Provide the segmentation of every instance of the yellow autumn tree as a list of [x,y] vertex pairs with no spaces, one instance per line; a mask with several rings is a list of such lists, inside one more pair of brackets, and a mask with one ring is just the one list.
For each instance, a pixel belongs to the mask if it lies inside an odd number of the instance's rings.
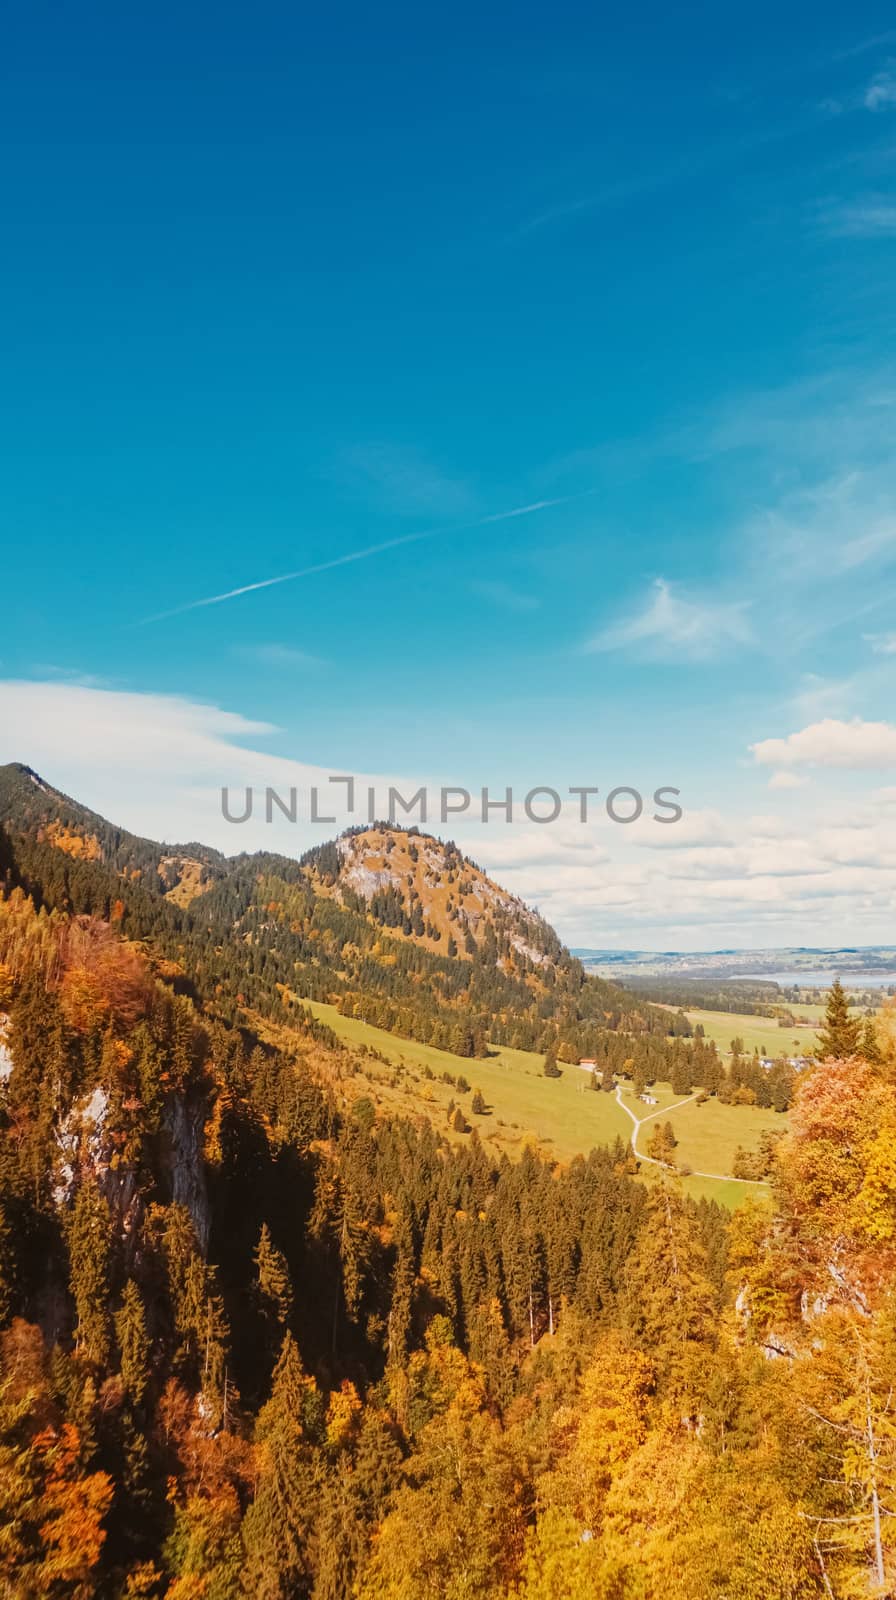
[[545,1510],[527,1536],[519,1584],[513,1590],[514,1600],[600,1600],[601,1591],[598,1587],[599,1547],[596,1541],[580,1528],[577,1519],[554,1506]]
[[613,1479],[642,1444],[647,1432],[647,1398],[653,1382],[653,1370],[647,1357],[627,1346],[620,1335],[614,1333],[601,1342],[579,1383],[572,1405],[560,1407],[554,1418],[553,1441],[559,1457],[557,1465],[542,1478],[539,1489],[543,1498],[575,1519],[580,1533],[593,1537],[600,1526],[603,1504]]
[[435,1319],[426,1348],[410,1361],[410,1387],[403,1395],[410,1426],[415,1434],[413,1451],[405,1466],[405,1477],[392,1499],[391,1508],[375,1534],[371,1557],[357,1591],[358,1600],[464,1600],[491,1593],[502,1580],[509,1583],[516,1573],[525,1535],[520,1484],[524,1472],[498,1422],[486,1408],[486,1394],[481,1372],[447,1341],[445,1319]]
[[854,1219],[858,1231],[877,1244],[891,1244],[896,1236],[896,1117],[891,1115],[882,1124],[865,1157],[863,1181],[854,1205]]
[[362,1402],[353,1383],[349,1380],[344,1380],[339,1389],[332,1392],[328,1406],[326,1417],[326,1442],[332,1449],[345,1448],[356,1435],[361,1423]]

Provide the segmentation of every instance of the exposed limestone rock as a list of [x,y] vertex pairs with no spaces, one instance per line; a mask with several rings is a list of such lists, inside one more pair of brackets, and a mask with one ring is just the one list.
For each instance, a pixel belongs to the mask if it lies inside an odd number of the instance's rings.
[[171,1098],[166,1105],[162,1117],[161,1133],[163,1148],[163,1162],[170,1184],[172,1201],[186,1207],[190,1214],[202,1254],[207,1251],[210,1229],[210,1209],[205,1181],[202,1149],[205,1109],[203,1102],[178,1095]]
[[12,1070],[12,1058],[8,1044],[8,1032],[9,1018],[7,1013],[0,1013],[0,1085],[8,1080]]

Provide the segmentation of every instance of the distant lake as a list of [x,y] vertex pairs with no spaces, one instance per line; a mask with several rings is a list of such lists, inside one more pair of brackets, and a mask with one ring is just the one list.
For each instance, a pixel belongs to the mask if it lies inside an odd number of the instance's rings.
[[865,990],[876,988],[887,988],[896,984],[896,972],[883,973],[879,972],[867,973],[801,970],[795,971],[752,973],[734,973],[719,975],[741,980],[774,982],[784,987],[829,988],[838,976],[845,988]]

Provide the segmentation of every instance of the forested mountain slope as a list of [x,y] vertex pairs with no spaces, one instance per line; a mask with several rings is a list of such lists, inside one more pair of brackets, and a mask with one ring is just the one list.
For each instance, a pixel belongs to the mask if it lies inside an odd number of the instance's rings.
[[[423,1118],[386,1120],[350,1091],[356,1063],[283,996],[278,1049],[253,1033],[237,979],[261,1002],[279,962],[305,951],[308,970],[329,970],[314,947],[345,917],[379,944],[384,927],[310,880],[322,864],[222,863],[189,849],[211,878],[188,908],[171,902],[150,847],[51,808],[24,819],[7,809],[0,900],[0,1595],[121,1600],[425,1600],[794,1600],[891,1594],[896,1577],[896,1023],[890,1006],[850,1060],[831,1059],[799,1081],[788,1135],[776,1148],[771,1203],[734,1215],[686,1201],[672,1182],[635,1183],[632,1152],[621,1144],[559,1167],[526,1150],[520,1162],[490,1160],[473,1134],[454,1144]],[[536,961],[501,993],[544,998]],[[403,932],[395,946],[430,962],[463,962],[414,945]],[[559,955],[555,988],[570,996],[577,973]],[[226,927],[232,968],[215,966],[215,940]],[[299,945],[255,940],[269,922]],[[92,833],[101,853],[70,843]]]
[[180,960],[221,1014],[233,1018],[245,1002],[282,1021],[293,997],[336,1002],[379,1026],[470,1054],[485,1052],[487,1038],[524,1048],[557,1049],[571,1059],[597,1048],[600,1033],[618,1030],[662,1039],[671,1025],[669,1015],[600,979],[588,977],[541,918],[489,880],[451,844],[386,826],[358,831],[309,852],[301,861],[264,853],[226,858],[200,845],[162,846],[126,833],[62,795],[25,766],[0,768],[0,827],[5,828],[9,876],[44,905],[112,920],[131,939],[153,939],[171,959]]

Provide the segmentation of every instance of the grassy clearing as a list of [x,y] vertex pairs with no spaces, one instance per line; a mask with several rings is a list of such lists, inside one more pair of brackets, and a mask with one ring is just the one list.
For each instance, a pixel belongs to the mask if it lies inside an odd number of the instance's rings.
[[780,1027],[776,1019],[743,1014],[706,1010],[689,1010],[687,1014],[692,1024],[702,1023],[707,1039],[715,1042],[721,1053],[730,1054],[731,1041],[737,1036],[741,1039],[747,1052],[752,1053],[755,1048],[771,1056],[811,1053],[817,1041],[816,1030],[806,1027]]
[[[784,1114],[758,1107],[726,1106],[711,1098],[701,1105],[695,1101],[669,1117],[679,1147],[675,1151],[677,1161],[704,1172],[726,1173],[729,1169],[738,1145],[748,1149],[757,1149],[762,1135],[767,1132],[784,1132],[787,1120]],[[719,1166],[720,1152],[725,1157]]]
[[[693,1175],[680,1180],[684,1190],[692,1199],[712,1201],[731,1211],[737,1209],[750,1201],[768,1202],[770,1198],[770,1190],[764,1184],[697,1177]],[[645,1169],[652,1172],[657,1169]]]
[[[612,1094],[592,1091],[587,1073],[566,1065],[559,1080],[545,1079],[541,1055],[497,1046],[489,1060],[469,1060],[415,1041],[401,1039],[356,1019],[343,1017],[332,1005],[305,1001],[311,1011],[348,1044],[375,1050],[390,1064],[361,1057],[362,1072],[355,1086],[391,1112],[414,1117],[424,1112],[451,1137],[463,1139],[448,1128],[447,1109],[452,1098],[494,1154],[518,1155],[527,1142],[564,1161],[621,1137],[628,1144],[633,1125]],[[781,1128],[784,1119],[774,1113],[750,1107],[726,1107],[711,1100],[698,1107],[694,1100],[670,1117],[678,1143],[677,1159],[703,1172],[729,1173],[736,1147],[753,1148],[766,1128]],[[766,1192],[763,1186],[689,1175],[681,1180],[687,1193],[733,1207]],[[639,1118],[655,1110],[663,1112],[679,1099],[668,1084],[653,1085],[657,1107],[644,1106],[624,1084],[622,1097]],[[444,1070],[465,1077],[472,1090],[465,1094],[439,1080]],[[476,1116],[471,1113],[472,1091],[479,1088],[487,1105],[487,1115]],[[643,1155],[653,1124],[649,1121],[639,1134],[639,1149]],[[644,1164],[641,1171],[646,1181],[655,1181],[659,1171]]]
[[786,1116],[757,1107],[727,1106],[711,1098],[700,1105],[695,1097],[675,1110],[670,1109],[683,1100],[666,1084],[654,1084],[649,1092],[657,1101],[656,1107],[641,1103],[630,1087],[622,1086],[622,1100],[640,1120],[648,1119],[638,1133],[638,1152],[645,1156],[649,1138],[657,1123],[670,1122],[677,1142],[675,1157],[678,1166],[690,1166],[695,1172],[683,1180],[688,1193],[695,1198],[707,1197],[731,1207],[742,1204],[747,1197],[759,1198],[768,1192],[765,1185],[723,1179],[721,1175],[729,1173],[737,1147],[755,1150],[763,1133],[784,1131]]
[[[824,1019],[826,1010],[826,1002],[814,1001],[798,1001],[789,1006],[794,1015],[807,1018],[818,1023]],[[859,1006],[850,1006],[849,1010],[851,1015],[864,1017],[866,1013],[866,1008]]]
[[[533,1053],[498,1047],[488,1060],[466,1059],[412,1040],[401,1039],[356,1019],[343,1017],[332,1005],[307,1002],[310,1010],[345,1042],[374,1049],[393,1063],[403,1065],[406,1073],[396,1085],[381,1064],[363,1062],[364,1072],[381,1103],[410,1114],[419,1113],[422,1101],[438,1123],[438,1108],[446,1115],[450,1099],[461,1106],[468,1121],[477,1127],[483,1140],[499,1152],[519,1150],[526,1141],[541,1145],[562,1160],[615,1140],[618,1134],[627,1142],[631,1125],[611,1094],[591,1091],[589,1076],[572,1065],[564,1068],[560,1079],[547,1079],[542,1074],[543,1057]],[[483,1117],[471,1114],[472,1092],[460,1095],[454,1086],[439,1081],[444,1071],[466,1078],[472,1090],[481,1089],[488,1111]],[[435,1076],[430,1081],[421,1070],[427,1066]]]

